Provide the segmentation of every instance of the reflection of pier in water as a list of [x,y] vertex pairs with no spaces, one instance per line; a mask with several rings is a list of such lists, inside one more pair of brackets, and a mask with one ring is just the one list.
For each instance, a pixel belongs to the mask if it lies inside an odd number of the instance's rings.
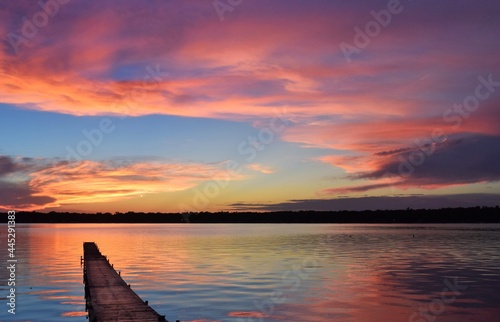
[[167,321],[164,316],[159,314],[149,306],[147,301],[143,301],[125,282],[109,262],[107,258],[101,254],[97,246],[94,242],[85,242],[83,246],[84,250],[83,263],[84,261],[84,275],[86,306],[89,314],[89,322],[106,322],[110,321],[147,322]]

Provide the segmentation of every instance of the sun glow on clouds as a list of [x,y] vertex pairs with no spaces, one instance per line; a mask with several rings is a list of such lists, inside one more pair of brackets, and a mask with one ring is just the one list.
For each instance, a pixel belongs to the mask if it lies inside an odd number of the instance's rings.
[[[211,118],[250,123],[257,127],[275,116],[277,110],[286,110],[285,118],[291,122],[276,138],[306,148],[320,148],[326,151],[314,159],[344,170],[347,179],[364,181],[357,187],[335,186],[317,193],[332,194],[369,191],[390,186],[403,189],[414,187],[439,188],[456,185],[499,180],[497,174],[483,155],[498,147],[500,111],[500,87],[496,87],[476,111],[467,115],[456,111],[452,114],[462,120],[459,126],[443,117],[446,110],[473,94],[480,76],[491,75],[496,82],[500,81],[497,53],[500,49],[497,24],[493,24],[500,9],[499,1],[484,1],[481,6],[471,3],[457,7],[452,0],[435,3],[432,11],[427,3],[406,2],[403,11],[348,64],[338,44],[353,41],[355,26],[362,26],[372,18],[368,13],[382,8],[375,2],[320,1],[314,4],[294,0],[254,1],[244,4],[221,24],[211,2],[175,0],[159,2],[106,1],[71,2],[62,7],[55,17],[15,53],[7,40],[0,49],[0,102],[28,109],[80,116],[99,115],[139,116],[158,114],[186,117]],[[135,163],[126,165],[110,162],[86,161],[74,164],[53,161],[50,168],[31,166],[30,171],[16,172],[17,176],[30,176],[30,180],[17,178],[17,182],[25,182],[26,205],[45,204],[53,198],[52,204],[105,201],[143,194],[187,189],[210,178],[204,174],[215,171],[217,165]],[[418,149],[417,140],[428,140],[437,128],[451,141],[435,143],[436,155],[430,156],[409,177],[397,176],[401,157],[405,158]],[[20,32],[23,14],[30,18],[39,8],[24,2],[8,2],[0,12],[0,33]],[[472,150],[476,155],[469,164],[488,171],[478,171],[459,166],[450,167],[435,158],[453,163],[453,156],[465,158]],[[250,164],[245,168],[265,175],[279,171],[257,164]],[[471,175],[455,175],[440,170],[448,168]],[[495,161],[498,156],[487,154]]]
[[[390,99],[379,95],[389,87],[398,83],[398,79],[389,80],[395,69],[401,68],[411,73],[419,67],[403,66],[403,62],[385,63],[381,66],[366,64],[361,67],[348,67],[344,61],[322,64],[327,57],[336,57],[339,53],[332,44],[338,39],[351,37],[341,23],[350,19],[332,19],[321,9],[307,6],[300,11],[280,12],[279,19],[264,15],[256,8],[227,27],[221,25],[210,19],[179,21],[178,10],[154,10],[145,15],[134,14],[135,6],[124,1],[119,4],[128,15],[116,15],[115,10],[96,2],[89,2],[87,9],[72,15],[71,7],[59,14],[66,19],[54,19],[44,30],[44,35],[30,40],[31,50],[23,50],[18,56],[10,54],[7,46],[2,57],[4,67],[0,83],[0,100],[26,108],[78,115],[137,115],[162,114],[195,117],[235,118],[266,117],[273,114],[269,106],[289,106],[290,117],[310,118],[320,115],[383,115],[387,114],[406,115],[401,107],[422,111],[422,106],[404,97],[406,88],[394,89]],[[134,67],[137,72],[129,79],[118,79],[112,75]],[[192,4],[191,11],[208,15],[212,7]],[[413,90],[430,88],[436,80],[430,79]],[[54,42],[55,46],[45,46],[47,38]],[[130,26],[140,26],[143,31],[139,33]],[[304,49],[303,42],[312,42],[311,46]],[[142,44],[136,47],[127,46],[131,42]],[[119,60],[115,58],[117,50],[123,57]],[[361,72],[368,76],[361,78],[355,75]],[[244,35],[260,35],[250,39]],[[65,28],[71,16],[70,28]],[[158,34],[165,29],[167,34]]]
[[253,163],[248,165],[248,168],[254,171],[259,172],[265,174],[270,174],[274,172],[273,168],[260,164]]
[[228,176],[233,180],[243,179],[243,175],[229,171],[221,164],[199,164],[146,162],[134,163],[130,162],[90,161],[72,162],[42,159],[28,159],[12,158],[1,156],[4,171],[0,175],[0,188],[4,188],[9,180],[9,187],[16,186],[28,186],[25,198],[46,198],[44,203],[20,203],[20,198],[13,199],[3,196],[2,209],[8,209],[12,208],[29,210],[44,207],[55,207],[63,205],[112,201],[149,194],[186,190],[206,181],[217,180],[226,180]]

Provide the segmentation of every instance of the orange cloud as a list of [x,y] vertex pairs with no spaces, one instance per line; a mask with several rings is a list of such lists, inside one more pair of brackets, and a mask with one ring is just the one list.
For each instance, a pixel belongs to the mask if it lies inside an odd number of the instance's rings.
[[251,169],[251,170],[265,174],[270,174],[274,172],[274,169],[271,167],[260,164],[254,163],[247,165],[247,168]]
[[233,180],[243,179],[242,175],[229,171],[221,164],[195,164],[152,162],[104,162],[90,161],[72,162],[42,159],[17,159],[2,157],[4,161],[2,165],[4,171],[0,173],[0,188],[5,189],[21,186],[27,186],[24,199],[43,199],[40,203],[28,202],[20,203],[21,197],[10,199],[2,200],[2,209],[22,209],[29,210],[81,203],[90,203],[120,200],[124,198],[149,194],[186,190],[206,181],[217,180],[226,180],[228,176]]

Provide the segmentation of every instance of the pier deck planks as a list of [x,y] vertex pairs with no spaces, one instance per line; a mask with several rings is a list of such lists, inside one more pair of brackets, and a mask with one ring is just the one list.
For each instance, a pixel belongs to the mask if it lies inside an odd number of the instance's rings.
[[163,316],[159,314],[142,300],[125,282],[108,261],[100,252],[97,246],[94,242],[84,242],[84,272],[85,290],[90,322],[97,322],[125,321],[130,322],[149,322],[166,321]]

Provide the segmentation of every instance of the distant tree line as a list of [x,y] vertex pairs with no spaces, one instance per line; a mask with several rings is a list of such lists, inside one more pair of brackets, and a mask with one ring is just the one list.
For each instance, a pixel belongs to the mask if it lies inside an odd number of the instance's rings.
[[[52,212],[47,213],[37,212],[16,212],[16,223],[500,223],[500,207],[445,208],[441,209],[421,209],[389,210],[343,211],[287,211],[265,212],[204,212],[182,213],[145,213],[141,212],[113,213],[100,213],[90,214],[86,213]],[[0,214],[0,223],[6,223],[8,218],[6,212]]]

